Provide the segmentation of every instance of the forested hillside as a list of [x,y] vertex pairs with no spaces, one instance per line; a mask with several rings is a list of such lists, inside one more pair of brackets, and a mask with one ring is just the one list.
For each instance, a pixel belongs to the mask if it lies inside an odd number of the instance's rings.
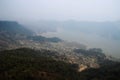
[[105,66],[97,69],[93,69],[91,68],[84,71],[80,72],[77,71],[78,67],[77,65],[68,63],[62,61],[56,60],[48,55],[50,54],[48,53],[55,53],[50,51],[44,50],[35,50],[27,48],[19,48],[21,49],[9,50],[1,51],[0,54],[0,79],[3,80],[111,80],[109,79],[115,80],[119,80],[120,73],[120,65],[119,63],[115,63],[111,66]]

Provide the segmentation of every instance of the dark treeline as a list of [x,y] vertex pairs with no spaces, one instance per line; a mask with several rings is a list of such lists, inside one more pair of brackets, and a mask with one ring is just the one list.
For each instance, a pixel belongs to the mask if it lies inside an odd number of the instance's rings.
[[27,38],[34,41],[41,42],[61,42],[64,41],[56,37],[47,38],[43,36],[28,36]]

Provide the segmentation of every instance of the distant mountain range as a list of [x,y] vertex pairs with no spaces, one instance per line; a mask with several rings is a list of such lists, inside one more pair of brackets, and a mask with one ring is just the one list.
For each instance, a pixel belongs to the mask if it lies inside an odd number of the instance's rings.
[[65,30],[68,29],[71,31],[75,31],[82,32],[88,34],[93,34],[106,38],[110,38],[116,40],[120,40],[120,34],[119,36],[120,32],[120,22],[119,21],[117,22],[85,22],[71,21],[67,21],[63,23],[63,27]]
[[120,40],[120,34],[119,36],[120,32],[120,21],[112,22],[97,22],[81,21],[76,21],[72,20],[64,21],[52,21],[46,20],[42,20],[34,22],[26,23],[26,25],[33,25],[28,27],[38,33],[43,32],[43,33],[46,32],[50,32],[54,31],[53,32],[57,31],[58,28],[61,28],[67,31],[78,32],[82,32],[88,34],[92,34],[100,36],[105,38],[109,38],[115,40]]

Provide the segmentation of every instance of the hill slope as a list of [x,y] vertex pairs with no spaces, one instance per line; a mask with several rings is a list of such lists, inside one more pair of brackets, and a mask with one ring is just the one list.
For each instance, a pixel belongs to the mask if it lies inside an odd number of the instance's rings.
[[20,48],[22,49],[10,50],[0,52],[0,79],[3,80],[29,80],[27,79],[32,80],[67,80],[65,79],[73,80],[69,78],[72,78],[76,73],[75,69],[74,69],[70,66],[72,65],[61,61],[57,61],[50,57],[47,57],[47,55],[51,52],[51,54],[54,52],[49,51],[45,50],[37,51],[31,49],[25,48]]
[[28,35],[32,35],[32,31],[31,31],[27,29],[23,26],[16,22],[12,21],[0,21],[0,32],[7,32],[11,34],[19,34]]
[[105,66],[97,69],[93,69],[91,68],[81,72],[77,72],[77,70],[78,66],[76,65],[71,64],[63,62],[63,61],[56,60],[50,56],[49,57],[49,53],[55,53],[50,51],[44,50],[36,51],[36,50],[25,48],[21,48],[19,49],[11,50],[1,51],[0,54],[0,79],[3,80],[111,80],[109,79],[115,80],[119,80],[120,72],[120,64],[118,63],[114,63],[113,61],[114,64],[109,66]]

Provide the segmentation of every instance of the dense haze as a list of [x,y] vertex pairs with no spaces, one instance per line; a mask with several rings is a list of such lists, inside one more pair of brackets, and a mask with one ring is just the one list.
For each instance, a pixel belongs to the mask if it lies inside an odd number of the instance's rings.
[[118,0],[0,0],[0,18],[2,19],[19,20],[39,20],[43,19],[56,20],[67,20],[72,19],[84,21],[115,21],[120,19],[120,1]]
[[84,44],[89,47],[95,47],[102,48],[107,54],[111,54],[116,57],[120,57],[119,51],[120,43],[120,35],[119,37],[120,31],[120,4],[120,0],[0,0],[0,20],[4,20],[17,21],[22,24],[27,25],[27,27],[35,31],[37,30],[37,33],[39,33],[39,29],[43,28],[51,31],[56,31],[57,29],[57,32],[53,33],[49,33],[43,35],[52,36],[56,36],[69,41],[75,41]]

